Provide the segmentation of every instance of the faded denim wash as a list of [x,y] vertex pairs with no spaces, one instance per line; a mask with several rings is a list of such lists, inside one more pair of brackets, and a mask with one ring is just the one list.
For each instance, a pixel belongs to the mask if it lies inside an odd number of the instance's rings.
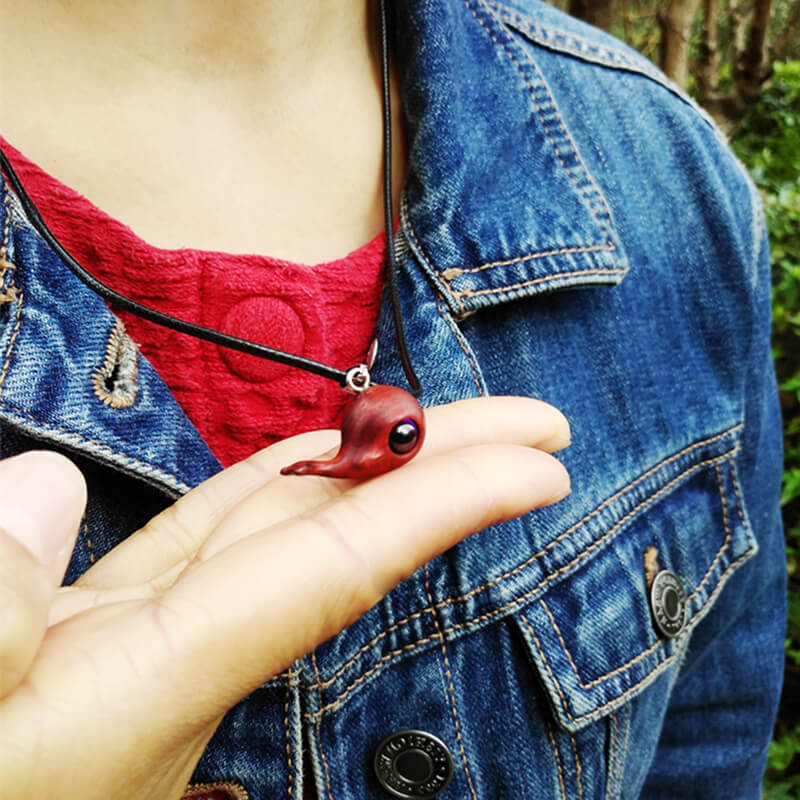
[[[769,350],[770,272],[765,230],[757,194],[709,120],[653,67],[625,46],[535,0],[407,0],[395,3],[395,27],[410,145],[410,162],[397,237],[403,312],[426,406],[482,394],[521,394],[541,398],[564,410],[572,425],[574,444],[560,455],[572,475],[573,493],[563,502],[476,535],[417,572],[354,624],[229,712],[197,768],[196,783],[231,782],[257,800],[300,796],[304,757],[310,754],[319,797],[327,800],[386,798],[370,766],[376,745],[395,730],[422,728],[446,742],[456,773],[442,799],[757,798],[781,682],[785,586],[778,498],[781,455],[779,412]],[[2,187],[2,290],[7,290],[0,320],[0,442],[3,456],[43,444],[69,453],[87,474],[89,509],[67,577],[70,581],[166,505],[220,467],[150,365],[132,351],[105,304],[75,279],[34,233],[9,188]],[[666,640],[654,628],[648,599],[645,551],[680,578],[688,597],[688,623],[678,638]],[[402,384],[388,305],[383,303],[375,380]]]

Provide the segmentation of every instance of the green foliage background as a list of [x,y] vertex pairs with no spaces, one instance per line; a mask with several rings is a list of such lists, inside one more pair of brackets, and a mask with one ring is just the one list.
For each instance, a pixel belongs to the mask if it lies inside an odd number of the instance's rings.
[[786,644],[786,674],[782,701],[775,734],[770,750],[763,796],[768,800],[797,800],[800,796],[800,60],[776,64],[773,78],[758,104],[753,108],[732,143],[733,148],[750,172],[762,194],[770,237],[773,271],[773,350],[780,389],[784,426],[785,463],[781,501],[785,528],[789,584],[789,620]]

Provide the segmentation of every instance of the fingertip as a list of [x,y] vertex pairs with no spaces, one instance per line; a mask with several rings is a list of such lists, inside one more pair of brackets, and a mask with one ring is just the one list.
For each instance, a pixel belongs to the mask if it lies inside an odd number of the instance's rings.
[[532,504],[531,508],[537,508],[553,504],[565,498],[571,491],[571,480],[570,475],[564,464],[549,452],[539,448],[526,448],[510,445],[507,458],[521,461],[510,465],[510,472],[523,478],[525,482],[525,491]]
[[549,453],[557,452],[571,445],[571,427],[569,422],[565,415],[558,409],[553,406],[548,406],[554,416],[554,424],[550,435],[541,440],[535,447]]
[[60,580],[72,550],[87,499],[87,489],[84,477],[72,461],[57,452],[45,450],[32,450],[0,461],[0,482],[5,496],[0,504],[0,525],[43,563],[47,565]]
[[549,499],[549,504],[553,504],[562,500],[571,494],[572,489],[571,484],[571,477],[565,466],[557,459],[552,458],[555,463],[553,468],[554,474],[554,481],[553,492]]
[[556,503],[566,497],[571,491],[570,475],[562,463],[553,455],[537,448],[515,445],[487,445],[464,449],[461,457],[478,468],[472,478],[476,488],[472,494],[475,498],[479,498],[478,486],[482,485],[484,497],[493,498],[495,506],[490,515],[494,522],[504,521]]
[[17,474],[31,476],[35,475],[41,483],[47,483],[49,488],[55,488],[58,493],[58,499],[65,499],[85,505],[87,494],[85,478],[74,462],[64,455],[52,450],[37,449],[24,452],[0,461],[0,469],[6,472],[12,471]]

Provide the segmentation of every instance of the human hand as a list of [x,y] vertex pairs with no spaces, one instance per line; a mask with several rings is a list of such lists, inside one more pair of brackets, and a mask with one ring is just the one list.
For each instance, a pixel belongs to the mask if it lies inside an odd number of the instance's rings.
[[[324,430],[288,439],[221,473],[192,491],[96,564],[75,586],[54,591],[69,552],[35,559],[8,537],[0,539],[0,611],[8,622],[0,630],[0,664],[10,664],[0,679],[0,768],[4,790],[17,800],[66,795],[83,799],[180,798],[203,749],[225,712],[244,696],[361,615],[416,568],[472,532],[560,499],[569,489],[565,468],[542,450],[554,450],[568,443],[568,426],[558,411],[538,401],[519,398],[480,398],[427,410],[427,441],[417,460],[365,483],[310,477],[279,476],[281,466],[337,444],[337,433]],[[85,499],[76,468],[51,453],[24,455],[0,465],[0,479],[10,463],[17,474],[18,493],[32,495],[43,480],[53,487],[38,528],[52,543],[77,526]],[[9,530],[20,524],[9,492],[10,511],[0,522]],[[5,568],[7,551],[16,554],[16,566]],[[91,740],[92,758],[81,750]]]

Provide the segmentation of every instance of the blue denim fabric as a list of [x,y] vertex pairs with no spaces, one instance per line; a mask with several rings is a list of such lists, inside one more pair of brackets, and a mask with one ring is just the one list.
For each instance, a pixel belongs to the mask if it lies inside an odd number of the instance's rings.
[[[414,574],[360,620],[241,703],[225,718],[197,768],[196,782],[232,781],[256,798],[300,797],[304,744],[310,753],[319,797],[329,800],[388,797],[372,773],[373,750],[389,733],[414,727],[443,739],[455,759],[454,779],[442,798],[605,798],[757,798],[781,682],[785,584],[778,496],[781,455],[779,413],[769,351],[769,258],[758,196],[709,120],[653,67],[620,43],[534,0],[408,0],[395,4],[395,26],[410,141],[410,164],[397,238],[403,313],[427,406],[481,394],[525,394],[561,407],[572,423],[574,444],[561,455],[572,476],[573,493],[559,504],[477,534]],[[11,193],[3,187],[3,289],[17,288],[0,317],[0,442],[3,456],[42,443],[71,453],[88,476],[89,510],[67,578],[75,577],[174,498],[220,468],[150,365],[139,356],[137,370],[112,368],[125,344],[107,307],[73,277],[33,232]],[[679,576],[688,596],[688,622],[677,639],[664,639],[652,625],[644,553]],[[402,383],[388,305],[383,303],[376,381]]]

